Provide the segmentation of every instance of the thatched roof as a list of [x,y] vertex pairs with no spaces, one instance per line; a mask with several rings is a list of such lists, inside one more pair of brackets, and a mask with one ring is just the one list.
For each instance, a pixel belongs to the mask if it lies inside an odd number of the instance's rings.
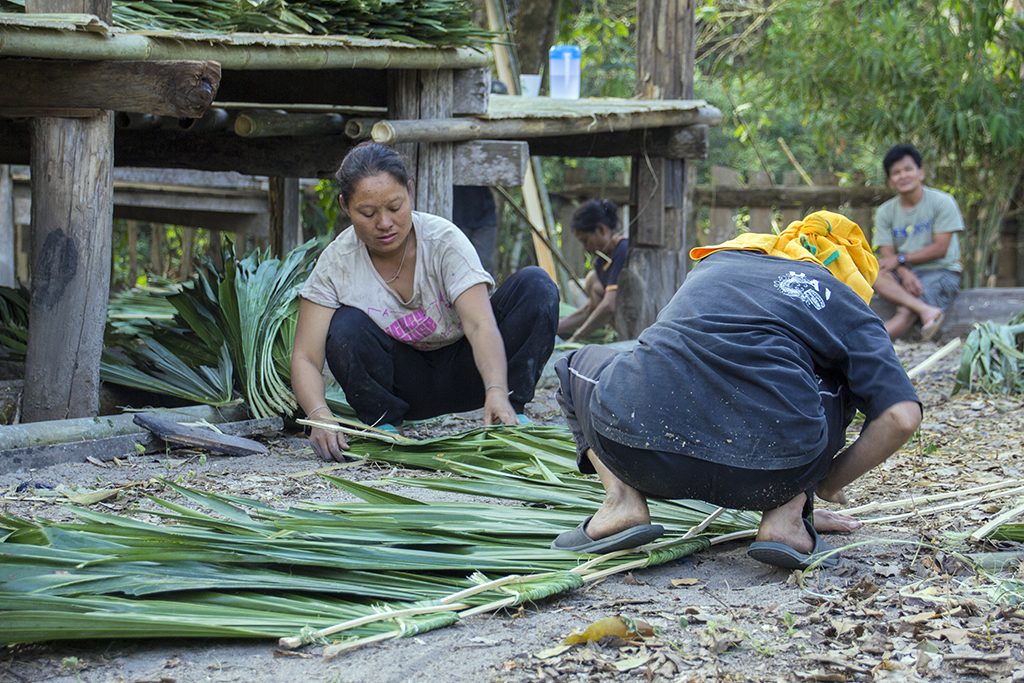
[[[340,35],[364,38],[395,40],[402,43],[435,46],[480,46],[494,35],[474,25],[466,0],[303,0],[289,4],[284,0],[150,0],[144,3],[125,0],[113,0],[113,23],[115,27],[140,32],[202,33],[206,35],[236,33],[267,33],[313,35]],[[0,13],[24,13],[25,0],[0,0]]]
[[485,67],[491,62],[487,53],[472,47],[438,46],[406,43],[394,40],[335,35],[306,35],[259,33],[225,33],[179,32],[162,30],[136,31],[109,26],[92,15],[33,15],[0,13],[0,57],[20,57],[95,60],[207,60],[219,62],[224,69],[243,70],[260,69],[283,70],[354,69],[428,69]]

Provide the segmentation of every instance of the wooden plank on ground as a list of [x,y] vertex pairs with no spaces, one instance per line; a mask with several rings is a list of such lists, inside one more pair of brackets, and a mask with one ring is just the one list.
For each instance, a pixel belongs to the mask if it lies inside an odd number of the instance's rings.
[[[165,440],[149,431],[90,440],[13,449],[0,453],[0,475],[28,469],[36,469],[63,463],[87,462],[90,458],[106,462],[118,458],[146,453],[164,452],[169,446]],[[283,420],[279,417],[216,424],[224,435],[234,437],[275,434],[283,429]]]
[[[947,308],[938,339],[966,338],[972,330],[975,323],[991,320],[1005,325],[1018,313],[1024,309],[1024,288],[980,288],[961,290]],[[870,306],[884,321],[895,314],[895,306],[875,295]]]
[[141,413],[136,415],[133,421],[168,442],[195,447],[200,447],[214,452],[235,455],[267,454],[269,451],[260,443],[244,438],[222,434],[211,429],[188,426],[153,416]]

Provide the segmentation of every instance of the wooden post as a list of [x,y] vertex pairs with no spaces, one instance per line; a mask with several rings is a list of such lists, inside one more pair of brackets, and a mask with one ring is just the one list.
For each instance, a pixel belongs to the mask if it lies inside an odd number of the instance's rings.
[[13,183],[10,177],[9,166],[0,164],[0,286],[14,287],[16,279],[15,268],[15,234],[13,188]]
[[[616,314],[618,331],[624,339],[634,338],[655,320],[657,314],[668,302],[684,279],[689,262],[688,251],[696,242],[692,226],[687,223],[692,204],[692,190],[695,178],[693,164],[683,160],[643,157],[634,157],[633,164],[634,219],[630,229],[628,273],[620,282],[619,301],[625,305]],[[638,0],[637,65],[636,95],[646,99],[687,99],[693,96],[695,0]]]
[[[40,118],[31,120],[32,232],[32,260],[30,322],[26,358],[23,419],[27,422],[97,415],[99,407],[99,368],[109,291],[113,210],[113,112],[105,111],[94,117],[74,119]],[[90,13],[112,24],[112,0],[27,0],[26,12]]]
[[301,228],[301,198],[299,190],[299,182],[297,178],[275,178],[270,178],[268,200],[270,219],[269,235],[272,255],[282,257],[291,251],[302,241]]
[[25,374],[24,419],[28,422],[95,415],[99,407],[99,367],[109,290],[112,222],[113,113],[107,111],[97,117],[82,119],[32,119],[32,261],[30,322]]
[[[749,208],[749,215],[750,219],[749,228],[751,232],[768,234],[772,232],[772,224],[771,222],[773,210],[770,206],[766,208]],[[763,170],[750,171],[750,179],[748,184],[751,186],[773,186],[773,180],[768,172]]]

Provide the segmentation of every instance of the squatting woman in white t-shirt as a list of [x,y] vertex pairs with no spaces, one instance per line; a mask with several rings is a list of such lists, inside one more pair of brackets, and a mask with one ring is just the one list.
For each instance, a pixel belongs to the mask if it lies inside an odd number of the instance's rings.
[[[533,267],[519,270],[488,297],[494,281],[482,267],[472,244],[456,226],[441,217],[412,211],[412,182],[402,158],[390,147],[364,142],[348,153],[337,174],[341,206],[353,222],[325,249],[303,289],[291,365],[293,389],[301,406],[310,418],[327,414],[322,373],[325,359],[360,420],[370,425],[399,425],[404,418],[419,419],[484,407],[484,424],[515,424],[526,402],[532,401],[535,385],[553,348],[558,310],[558,289],[543,270]],[[323,459],[343,460],[348,446],[342,433],[313,428],[311,438],[314,450]]]

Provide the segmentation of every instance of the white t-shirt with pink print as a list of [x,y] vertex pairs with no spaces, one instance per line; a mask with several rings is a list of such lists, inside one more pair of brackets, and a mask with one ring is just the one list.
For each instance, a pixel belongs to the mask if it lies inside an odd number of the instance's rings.
[[419,350],[428,351],[446,346],[465,336],[454,303],[456,299],[474,284],[487,283],[489,290],[495,283],[483,268],[472,244],[462,231],[448,220],[426,213],[412,212],[413,227],[417,238],[416,269],[412,300],[404,301],[388,286],[372,264],[365,244],[359,240],[353,227],[347,228],[325,248],[298,296],[331,309],[346,305],[363,311],[388,335]]

